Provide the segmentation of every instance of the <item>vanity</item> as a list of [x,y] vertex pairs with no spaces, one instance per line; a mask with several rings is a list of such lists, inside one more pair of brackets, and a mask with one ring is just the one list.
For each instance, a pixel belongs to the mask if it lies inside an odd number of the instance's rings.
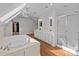
[[[79,14],[75,13],[74,14],[62,15],[57,17],[57,19],[53,19],[53,17],[50,17],[47,22],[46,19],[39,20],[38,18],[38,30],[37,28],[34,32],[34,36],[39,39],[47,43],[61,48],[66,51],[70,52],[75,55],[79,55]],[[41,25],[40,20],[43,24],[44,25],[40,26]],[[55,23],[57,23],[57,24],[55,27]],[[47,28],[44,27],[45,25],[46,27]],[[57,27],[57,29],[54,28]],[[55,22],[53,21],[56,20]]]
[[[48,21],[46,21],[43,19],[42,18],[38,19],[38,28],[34,30],[34,35],[37,38],[47,43],[53,45],[53,46],[56,45],[56,39],[55,39],[55,34],[54,33],[55,33],[53,28],[54,28],[54,21],[53,21],[53,17],[52,16],[51,17],[49,17],[49,19],[47,19]],[[46,26],[46,24],[49,24]],[[47,22],[47,23],[46,22]],[[46,23],[46,24],[45,23]]]

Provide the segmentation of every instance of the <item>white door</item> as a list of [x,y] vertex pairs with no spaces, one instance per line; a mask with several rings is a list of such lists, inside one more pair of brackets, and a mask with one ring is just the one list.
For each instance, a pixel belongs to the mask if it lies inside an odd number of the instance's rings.
[[69,17],[68,15],[68,19],[67,32],[67,47],[68,47],[72,49],[76,49],[77,51],[78,45],[78,33],[79,29],[78,31],[78,25],[79,15],[70,15]]
[[60,45],[66,46],[66,30],[67,20],[67,16],[59,16],[57,22],[58,23],[57,26],[57,44]]

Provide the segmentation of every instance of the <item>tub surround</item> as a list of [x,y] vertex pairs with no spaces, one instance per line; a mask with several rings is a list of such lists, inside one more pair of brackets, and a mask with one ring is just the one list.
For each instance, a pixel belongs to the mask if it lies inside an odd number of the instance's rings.
[[[40,55],[40,43],[34,39],[32,38],[30,38],[30,43],[26,44],[23,46],[15,48],[11,48],[8,50],[6,50],[0,49],[0,56],[26,56],[24,55],[29,56],[36,55]],[[0,42],[3,44],[1,41]]]

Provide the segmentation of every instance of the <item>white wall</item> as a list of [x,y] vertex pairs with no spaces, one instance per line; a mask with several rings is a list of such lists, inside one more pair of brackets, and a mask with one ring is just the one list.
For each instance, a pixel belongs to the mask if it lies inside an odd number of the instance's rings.
[[10,20],[10,22],[4,25],[4,36],[11,36],[12,34],[12,22]]
[[0,42],[4,37],[4,25],[2,26],[0,26]]
[[[34,30],[34,29],[36,26],[32,20],[27,18],[19,17],[17,17],[12,20],[15,21],[19,22],[20,29],[19,27],[20,34],[27,34],[35,31]],[[4,32],[5,32],[4,36],[11,36],[12,34],[12,22],[10,21],[9,23],[5,24],[5,28]]]

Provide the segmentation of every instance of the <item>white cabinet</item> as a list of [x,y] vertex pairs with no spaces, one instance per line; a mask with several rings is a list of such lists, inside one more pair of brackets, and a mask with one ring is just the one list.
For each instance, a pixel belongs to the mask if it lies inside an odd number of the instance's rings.
[[39,32],[40,31],[36,30],[33,32],[35,33],[34,36],[38,38],[39,38]]
[[78,45],[79,41],[78,43],[79,37],[79,15],[78,14],[76,15],[71,15],[67,16],[68,21],[67,24],[67,47],[75,50],[79,50],[78,47]]
[[[54,32],[53,33],[54,29],[54,26],[55,28],[54,21],[54,20],[52,16],[47,19],[45,19],[41,20],[43,19],[38,19],[38,29],[37,29],[34,31],[35,37],[39,39],[52,45],[55,44],[55,40],[57,39],[54,39],[54,34],[53,36]],[[43,23],[41,27],[40,24],[41,23]],[[40,21],[41,21],[42,22],[40,22]],[[41,30],[40,31],[40,29],[41,29]],[[38,33],[38,34],[37,35],[37,33]]]
[[55,45],[55,39],[53,38],[54,36],[53,37],[53,32],[50,32],[49,35],[49,43],[53,45],[54,43]]
[[57,22],[57,44],[61,46],[63,45],[66,46],[66,40],[67,42],[66,37],[66,33],[67,29],[66,31],[67,23],[67,16],[63,15],[65,16],[59,16]]
[[58,19],[58,24],[57,29],[58,27],[57,32],[58,36],[57,34],[58,37],[58,40],[57,41],[58,45],[64,46],[71,49],[75,50],[79,50],[79,14],[74,14],[70,15],[60,16]]
[[[52,38],[54,38],[53,35],[53,31],[45,31],[39,30],[41,31],[37,30],[39,31],[36,30],[34,33],[36,34],[34,36],[39,39],[52,45],[55,44],[55,39]],[[37,35],[37,33],[38,33],[38,34]]]

